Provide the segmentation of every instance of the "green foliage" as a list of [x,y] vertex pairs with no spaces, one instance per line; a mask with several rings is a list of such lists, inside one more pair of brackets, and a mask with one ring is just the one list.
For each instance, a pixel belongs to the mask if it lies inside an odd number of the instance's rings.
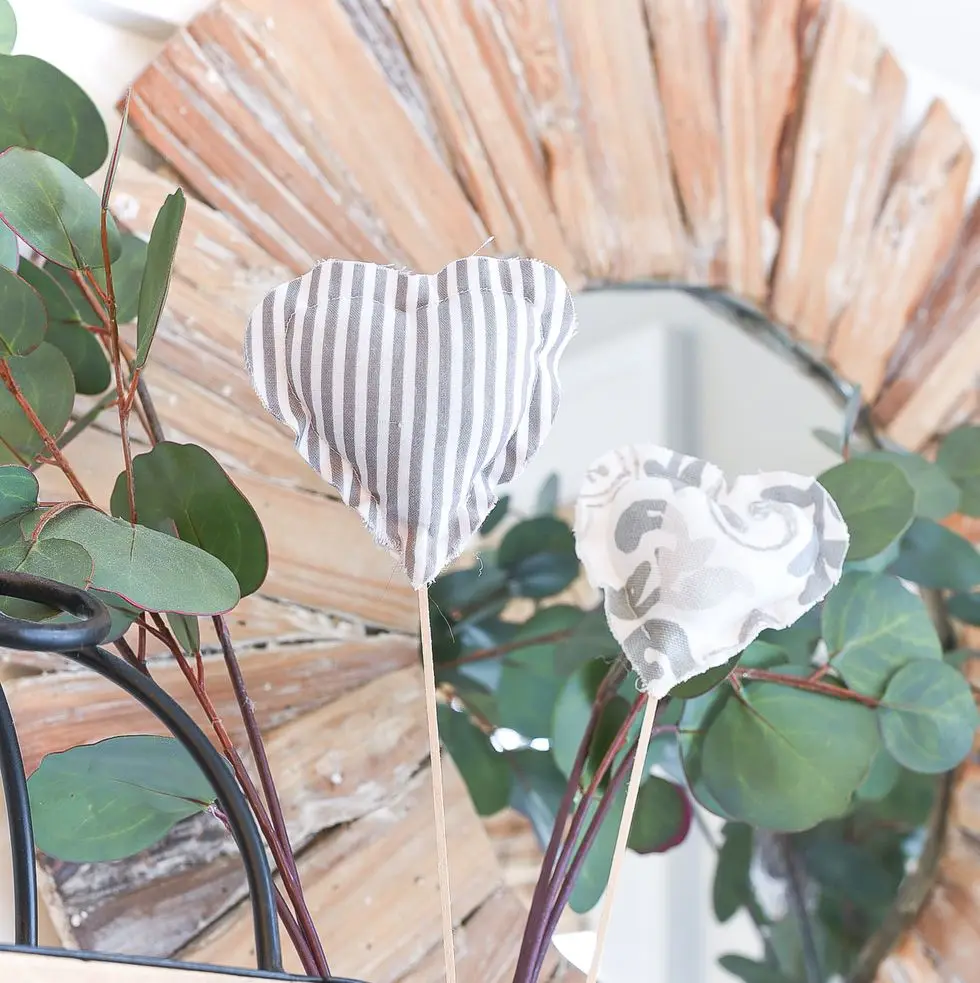
[[6,55],[12,51],[17,33],[17,26],[15,14],[8,0],[0,0],[0,54]]
[[892,574],[931,589],[944,589],[967,591],[980,584],[980,557],[973,545],[945,527],[926,519],[917,519],[902,539],[899,557],[889,569]]
[[9,227],[0,222],[0,268],[16,271],[20,262],[18,241],[17,237]]
[[505,758],[494,749],[488,736],[474,725],[465,713],[456,712],[444,704],[438,707],[439,728],[441,738],[460,770],[479,815],[492,815],[508,805],[511,795],[511,773]]
[[953,480],[941,466],[915,454],[880,451],[873,451],[860,455],[861,459],[890,463],[902,470],[916,495],[915,511],[917,516],[938,521],[957,511],[960,506],[961,492]]
[[[49,538],[35,542],[21,542],[0,549],[0,570],[18,572],[55,580],[74,587],[86,588],[90,585],[94,571],[93,559],[86,549],[78,544],[64,539]],[[10,617],[32,620],[41,620],[57,613],[39,604],[16,599],[5,599],[0,602],[0,612]]]
[[[52,65],[33,56],[0,54],[0,149],[19,147],[39,151],[62,162],[83,179],[99,169],[108,154],[108,138],[101,115],[93,102],[78,85]],[[0,52],[4,46],[4,15],[0,7]]]
[[[45,342],[27,355],[8,358],[5,363],[24,399],[54,438],[59,436],[69,420],[74,400],[74,379],[68,363],[57,348]],[[0,386],[0,464],[28,462],[44,449],[44,443],[14,395],[4,386]]]
[[215,794],[192,758],[176,739],[147,736],[126,736],[47,755],[28,781],[37,848],[56,859],[73,862],[111,861],[130,856],[159,842],[176,823],[207,808]]
[[746,983],[795,983],[795,981],[783,974],[780,970],[765,963],[758,962],[735,954],[727,954],[719,957],[719,964],[730,973]]
[[[43,256],[57,265],[72,269],[99,268],[104,265],[101,238],[101,210],[99,197],[79,176],[59,161],[38,151],[12,147],[0,155],[0,216],[22,239]],[[111,260],[121,253],[121,241],[115,222],[109,217],[108,228]]]
[[752,888],[750,882],[750,868],[753,846],[753,830],[746,824],[729,822],[723,829],[724,840],[719,851],[713,884],[713,908],[716,918],[723,923],[728,921],[743,907],[750,903],[752,896]]
[[937,457],[937,463],[949,476],[959,488],[962,494],[960,510],[967,515],[980,516],[980,428],[973,426],[964,426],[954,430],[946,436],[941,445]]
[[36,508],[39,492],[38,482],[33,472],[23,467],[11,465],[0,466],[0,523]]
[[537,599],[553,596],[566,589],[578,576],[579,564],[572,532],[567,523],[555,517],[542,516],[516,524],[508,531],[501,543],[497,557],[498,564],[509,576],[515,595]]
[[141,367],[145,364],[166,302],[178,240],[186,207],[186,201],[182,191],[178,189],[166,199],[154,222],[145,255],[145,265],[138,297],[136,366]]
[[903,534],[914,518],[916,505],[916,494],[904,472],[894,464],[886,461],[854,459],[837,466],[821,475],[819,480],[836,502],[848,524],[851,537],[848,559],[852,561],[864,560],[879,554]]
[[493,532],[508,516],[510,505],[510,500],[509,496],[505,495],[500,497],[496,504],[483,522],[480,528],[480,534],[486,536]]
[[[133,469],[136,509],[139,523],[167,534],[175,530],[180,538],[217,558],[236,576],[242,597],[255,592],[264,581],[268,568],[268,550],[263,529],[255,511],[213,456],[197,445],[160,442],[150,452],[133,458]],[[118,476],[111,498],[111,510],[114,515],[128,518],[130,513],[126,476],[123,472]]]
[[44,305],[39,295],[27,282],[5,268],[0,267],[0,311],[4,312],[0,325],[0,359],[28,354],[39,346],[44,338],[46,327],[46,315]]

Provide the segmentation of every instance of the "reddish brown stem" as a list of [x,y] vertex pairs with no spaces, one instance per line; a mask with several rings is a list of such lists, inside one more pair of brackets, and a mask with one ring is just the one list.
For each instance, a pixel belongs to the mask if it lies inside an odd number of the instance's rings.
[[42,422],[18,385],[5,361],[0,361],[0,378],[43,442],[53,462],[65,475],[80,499],[91,505],[92,501],[67,459],[59,447],[57,441]]
[[504,644],[499,646],[477,650],[455,660],[439,663],[439,669],[450,668],[492,658],[537,645],[551,644],[568,639],[573,634],[573,630],[565,629]]
[[839,699],[852,701],[876,709],[881,703],[878,699],[843,688],[830,683],[825,683],[809,679],[799,678],[759,669],[735,667],[731,675],[734,680],[757,681],[765,681],[824,695]]

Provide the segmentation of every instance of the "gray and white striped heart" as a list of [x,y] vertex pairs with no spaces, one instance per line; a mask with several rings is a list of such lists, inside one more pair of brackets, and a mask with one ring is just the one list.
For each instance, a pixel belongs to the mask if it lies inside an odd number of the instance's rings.
[[451,263],[436,275],[422,275],[368,263],[330,260],[270,292],[252,314],[246,334],[245,361],[257,393],[267,409],[296,433],[296,450],[361,514],[377,542],[399,558],[415,588],[428,583],[458,554],[495,504],[497,487],[516,478],[550,430],[559,406],[558,361],[577,324],[570,295],[559,273],[536,260],[472,257]]

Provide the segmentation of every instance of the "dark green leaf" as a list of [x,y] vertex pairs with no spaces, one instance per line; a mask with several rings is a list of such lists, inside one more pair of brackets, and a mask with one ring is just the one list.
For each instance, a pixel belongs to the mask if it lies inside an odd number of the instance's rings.
[[91,309],[78,287],[71,278],[69,271],[52,264],[42,267],[26,261],[18,268],[18,275],[29,283],[39,294],[45,306],[49,322],[61,321],[76,325],[84,325],[83,310],[87,320],[93,321]]
[[18,241],[17,237],[9,227],[0,222],[0,268],[8,269],[17,272],[20,260]]
[[[60,161],[83,179],[98,170],[108,154],[108,137],[102,117],[94,103],[75,82],[49,63],[29,55],[0,56],[0,148],[17,147],[39,151]],[[0,36],[4,28],[0,22]]]
[[[139,311],[139,299],[148,246],[144,239],[129,233],[122,233],[121,238],[121,254],[112,263],[113,288],[116,301],[117,323],[126,324],[136,319]],[[104,270],[99,270],[95,275],[101,286],[106,290],[106,280]]]
[[[39,152],[14,147],[0,155],[0,218],[34,249],[55,264],[68,268],[101,267],[103,263],[101,240],[101,205],[99,197],[85,182],[62,163]],[[109,216],[108,231],[111,258],[119,255],[121,244],[115,222]]]
[[902,470],[890,463],[855,459],[839,465],[820,476],[820,482],[836,502],[848,526],[851,539],[847,557],[853,561],[866,559],[881,552],[904,533],[914,519],[916,499],[914,490]]
[[848,807],[855,791],[862,782],[880,745],[873,712],[863,705],[768,682],[743,685],[741,697],[727,700],[708,730],[703,746],[702,773],[705,782],[720,804],[736,818],[756,826],[787,831],[805,830],[824,820],[841,815]]
[[757,962],[742,956],[733,954],[727,954],[719,957],[719,964],[731,974],[747,983],[799,983],[787,977],[778,970],[764,963]]
[[77,507],[60,513],[43,527],[39,537],[67,539],[84,546],[95,561],[94,587],[117,595],[129,603],[144,610],[202,615],[225,613],[239,601],[239,588],[234,576],[219,560],[191,544],[145,527],[109,517],[90,508]]
[[901,768],[884,746],[878,752],[872,762],[871,767],[865,780],[856,792],[857,798],[867,802],[879,801],[889,794],[894,787],[901,774]]
[[621,654],[621,647],[611,633],[604,610],[600,607],[585,613],[573,631],[570,637],[558,643],[555,650],[555,668],[559,674],[566,675],[597,659],[611,661]]
[[550,751],[518,750],[503,755],[512,771],[512,785],[510,805],[530,821],[539,844],[543,849],[550,839],[560,804],[566,788],[567,779],[557,767]]
[[510,497],[506,495],[500,497],[496,504],[484,520],[479,531],[481,536],[488,536],[506,518],[509,511],[510,501]]
[[751,827],[741,823],[726,823],[723,831],[724,839],[719,851],[713,884],[713,906],[715,915],[719,922],[726,922],[735,915],[738,910],[749,902],[753,895],[749,874],[753,848],[753,831]]
[[14,465],[0,466],[0,522],[34,509],[37,505],[39,490],[38,482],[33,472],[26,468]]
[[167,297],[178,240],[186,206],[185,198],[181,189],[177,189],[173,194],[169,195],[155,218],[145,256],[145,266],[139,294],[136,364],[139,368],[145,364]]
[[200,632],[197,618],[173,613],[167,615],[167,620],[176,640],[184,652],[190,654],[200,651]]
[[912,829],[921,827],[927,822],[935,800],[938,788],[937,776],[923,774],[900,768],[899,778],[889,792],[880,800],[865,803],[862,808],[884,822],[894,824],[903,824]]
[[880,863],[865,848],[840,838],[823,835],[810,838],[806,841],[802,854],[807,872],[825,891],[840,899],[862,908],[874,910],[887,907],[896,896],[899,885],[892,873]]
[[535,514],[542,516],[551,516],[555,514],[558,508],[560,492],[560,476],[556,473],[551,473],[542,485],[538,493],[535,505]]
[[508,806],[511,794],[511,771],[503,755],[494,748],[489,737],[472,723],[467,715],[453,710],[445,704],[438,706],[439,729],[442,740],[449,751],[466,784],[475,808],[480,815],[491,815]]
[[16,18],[12,8],[7,0],[0,0],[0,54],[9,54],[13,48],[17,32]]
[[[94,566],[92,557],[84,548],[73,542],[56,539],[47,539],[32,543],[21,543],[0,549],[0,570],[19,572],[49,579],[71,586],[86,588],[91,582]],[[58,611],[33,602],[11,598],[0,600],[0,612],[10,617],[28,620],[40,620],[56,616]]]
[[958,620],[971,625],[980,625],[980,592],[975,593],[960,593],[950,595],[946,601],[946,608],[949,615]]
[[[74,401],[74,380],[69,365],[59,350],[50,344],[43,343],[27,356],[10,358],[6,363],[23,396],[52,436],[58,438],[68,421]],[[4,385],[0,383],[0,463],[19,463],[31,460],[44,449],[44,443],[14,397]]]
[[703,756],[705,739],[726,704],[733,696],[731,688],[724,685],[684,703],[678,738],[684,772],[692,795],[705,808],[716,815],[729,819],[733,818],[720,804],[704,780],[703,773]]
[[692,821],[692,808],[684,789],[659,777],[651,776],[644,781],[638,792],[636,808],[629,831],[628,848],[640,854],[663,853],[681,844],[687,837]]
[[176,823],[205,809],[214,799],[214,792],[187,751],[176,739],[150,736],[124,736],[47,755],[30,778],[29,788],[36,843],[39,850],[60,860],[75,862],[99,862],[127,858],[157,843]]
[[902,539],[899,557],[889,570],[893,575],[914,582],[925,588],[967,591],[980,584],[980,555],[972,544],[945,527],[926,519],[917,519]]
[[609,666],[602,661],[597,660],[582,667],[565,681],[555,702],[551,728],[551,749],[558,766],[565,775],[570,774],[586,729],[598,689],[609,671]]
[[[160,531],[169,531],[173,522],[180,538],[219,559],[236,576],[243,596],[253,593],[264,581],[268,568],[268,554],[265,536],[257,514],[220,465],[209,453],[199,446],[166,441],[157,444],[152,450],[133,459],[137,516],[140,523]],[[119,474],[111,498],[111,510],[115,516],[128,517],[130,512],[125,474]]]
[[65,322],[53,322],[48,326],[47,340],[62,352],[70,367],[74,378],[74,388],[80,395],[97,395],[105,392],[112,380],[111,370],[106,353],[96,337],[82,326]]
[[39,346],[44,338],[47,320],[45,308],[41,297],[26,281],[0,265],[0,359],[8,357],[28,354]]
[[116,595],[94,589],[90,591],[103,602],[109,610],[111,625],[109,632],[102,644],[109,644],[124,635],[141,614],[141,610],[128,604]]
[[977,651],[972,649],[964,649],[962,648],[944,652],[943,659],[950,665],[960,670],[964,668],[966,664],[977,657]]
[[942,520],[959,509],[961,492],[943,468],[919,455],[886,451],[873,451],[860,455],[863,460],[880,461],[893,464],[902,470],[916,494],[916,513],[919,517],[937,520]]
[[863,403],[861,387],[857,384],[848,397],[845,405],[842,423],[842,430],[841,443],[842,449],[849,448],[859,418]]
[[[796,664],[809,665],[816,646],[822,636],[821,617],[822,605],[816,605],[803,615],[789,627],[779,630],[767,629],[760,633],[757,641],[776,646],[784,652],[788,660]],[[743,655],[743,664],[750,665],[748,660],[750,647]]]
[[823,634],[833,664],[852,690],[879,697],[890,678],[897,669],[914,659],[941,659],[941,646],[930,616],[922,601],[893,577],[867,573],[847,573],[827,597],[823,611]]
[[[792,652],[787,652],[780,646],[767,642],[756,640],[747,647],[741,655],[739,664],[743,667],[766,669],[792,661],[796,664],[810,665],[811,654],[802,655],[800,653],[795,661],[791,659]],[[775,633],[770,637],[778,637],[783,633]]]
[[739,663],[742,654],[738,654],[722,665],[711,668],[692,678],[675,686],[671,691],[670,695],[679,699],[691,699],[706,693],[722,682]]
[[967,515],[980,516],[980,427],[972,426],[962,426],[949,433],[942,442],[937,457],[937,463],[950,477],[960,489],[962,493],[960,510]]
[[[576,881],[568,904],[574,912],[582,914],[593,909],[600,899],[608,881],[619,827],[621,823],[625,805],[626,789],[624,784],[618,792],[601,824]],[[586,815],[587,821],[583,827],[583,836],[595,814],[598,800],[594,800],[589,806]],[[576,850],[581,844],[581,836],[576,843]]]
[[945,772],[959,764],[970,751],[974,732],[980,721],[969,684],[957,670],[941,661],[924,660],[909,663],[892,677],[884,693],[882,704],[877,711],[882,737],[886,747],[896,760],[910,770],[929,774]]
[[544,516],[518,523],[509,530],[502,541],[497,557],[498,565],[506,571],[511,581],[512,591],[521,597],[542,598],[555,595],[569,587],[578,576],[579,566],[573,533],[566,523],[554,517]]
[[453,571],[438,577],[429,589],[429,597],[448,618],[456,612],[476,609],[498,595],[507,598],[507,577],[498,567],[477,563],[474,567]]

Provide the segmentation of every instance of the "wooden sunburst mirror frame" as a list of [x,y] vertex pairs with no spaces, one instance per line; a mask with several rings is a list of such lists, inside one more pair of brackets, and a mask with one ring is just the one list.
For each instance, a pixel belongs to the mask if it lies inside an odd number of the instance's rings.
[[[414,600],[350,516],[314,480],[278,430],[260,413],[240,365],[239,346],[246,314],[263,291],[330,255],[432,270],[479,249],[532,255],[554,264],[574,288],[655,281],[729,294],[776,325],[816,364],[862,390],[877,432],[898,445],[926,453],[944,431],[977,417],[976,381],[980,363],[980,207],[966,201],[974,153],[959,124],[939,99],[908,125],[905,74],[872,25],[839,0],[223,0],[174,37],[135,84],[129,115],[134,126],[201,201],[191,204],[152,381],[169,430],[211,446],[254,502],[270,534],[273,568],[262,594],[243,603],[238,624],[256,679],[301,681],[302,696],[275,704],[270,720],[273,763],[293,764],[302,731],[361,719],[382,701],[409,735],[404,768],[425,768],[421,722],[400,709],[421,707],[414,662]],[[132,930],[134,905],[152,917],[170,916],[160,948],[210,962],[242,961],[249,950],[224,862],[212,841],[170,839],[184,866],[167,879],[124,864],[96,891],[60,864],[45,868],[62,938],[82,947],[111,949]],[[966,762],[951,782],[933,831],[934,868],[866,972],[882,983],[971,978],[978,901],[974,763]],[[461,980],[485,982],[521,917],[492,866],[482,833],[458,787],[451,808],[457,810],[461,919],[469,919],[471,958],[461,957]],[[90,682],[84,699],[101,699],[99,719],[74,712],[81,683],[60,673],[10,685],[29,768],[50,742],[75,743],[134,729],[128,712]],[[400,786],[386,773],[378,794],[336,806],[328,772],[320,786],[282,789],[321,810],[301,830],[309,870],[356,869],[385,838],[370,821]],[[420,914],[390,960],[369,950],[361,918],[336,906],[328,916],[353,972],[379,983],[401,979],[408,953],[436,979],[435,917],[426,936]],[[128,163],[118,173],[112,204],[122,222],[143,233],[173,180]],[[98,488],[114,443],[86,432],[87,482]],[[358,833],[323,846],[322,831],[348,821]],[[325,662],[347,670],[341,684],[314,675]],[[417,905],[408,879],[383,890]],[[369,772],[368,752],[343,768]],[[186,899],[180,918],[166,896]],[[207,892],[220,881],[231,900]]]

